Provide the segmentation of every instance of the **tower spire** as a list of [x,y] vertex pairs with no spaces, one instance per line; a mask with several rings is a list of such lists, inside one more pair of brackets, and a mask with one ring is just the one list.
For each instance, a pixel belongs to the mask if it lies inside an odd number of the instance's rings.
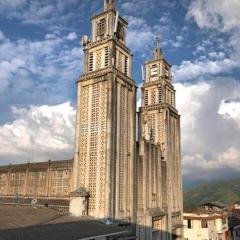
[[115,10],[116,8],[116,1],[114,0],[104,0],[104,11]]
[[162,55],[162,51],[160,45],[160,38],[158,37],[155,38],[156,42],[156,46],[154,50],[154,57],[157,61],[157,59],[161,59],[163,54]]

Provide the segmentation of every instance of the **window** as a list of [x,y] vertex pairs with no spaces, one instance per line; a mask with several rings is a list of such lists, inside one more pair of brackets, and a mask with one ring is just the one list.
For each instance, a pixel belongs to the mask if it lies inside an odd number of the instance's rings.
[[125,56],[122,52],[118,51],[118,55],[117,66],[120,71],[124,73],[125,58]]
[[106,20],[107,19],[104,18],[100,19],[97,23],[97,36],[101,36],[100,37],[104,36],[106,29]]
[[208,228],[208,224],[207,220],[203,219],[201,221],[201,227],[204,228]]
[[148,90],[145,90],[144,97],[144,105],[147,106],[148,106]]
[[187,228],[189,229],[193,228],[192,221],[193,220],[188,219],[187,222]]
[[89,70],[88,68],[89,72],[93,71],[93,52],[91,53],[89,53]]
[[151,92],[151,104],[153,104],[151,105],[156,104],[156,92],[154,88]]
[[159,96],[159,103],[162,103],[162,88],[161,84],[158,88]]
[[96,53],[95,62],[95,66],[96,70],[103,68],[102,67],[102,50],[98,50]]
[[105,47],[105,64],[104,62],[105,67],[108,67],[109,63],[109,51],[108,47]]
[[125,75],[128,75],[128,58],[129,57],[125,56],[124,70]]

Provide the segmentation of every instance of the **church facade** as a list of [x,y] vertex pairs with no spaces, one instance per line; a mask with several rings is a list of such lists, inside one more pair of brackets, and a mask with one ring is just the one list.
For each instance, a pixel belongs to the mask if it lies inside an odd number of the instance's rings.
[[[15,197],[60,200],[69,200],[69,210],[72,215],[79,216],[87,215],[100,219],[111,219],[115,221],[122,221],[132,225],[136,236],[141,240],[162,239],[170,240],[175,239],[182,239],[182,190],[181,167],[180,128],[180,117],[175,106],[175,91],[172,84],[171,65],[165,60],[159,42],[154,50],[154,58],[144,64],[143,70],[142,99],[142,104],[138,113],[136,111],[136,95],[137,87],[135,82],[132,78],[132,52],[126,45],[127,22],[119,14],[114,0],[104,0],[104,9],[102,13],[92,17],[92,38],[85,36],[81,39],[84,50],[84,71],[77,83],[76,143],[75,147],[74,160],[60,162],[0,167],[0,199]],[[34,181],[29,180],[34,173]]]

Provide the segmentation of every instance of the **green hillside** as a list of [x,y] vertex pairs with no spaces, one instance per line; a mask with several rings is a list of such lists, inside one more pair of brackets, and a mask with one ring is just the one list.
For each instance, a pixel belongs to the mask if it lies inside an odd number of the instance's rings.
[[221,181],[198,185],[191,189],[185,192],[184,193],[184,207],[191,207],[198,206],[204,203],[209,202],[217,202],[215,201],[221,202],[226,204],[234,202],[240,200],[240,178],[238,179]]

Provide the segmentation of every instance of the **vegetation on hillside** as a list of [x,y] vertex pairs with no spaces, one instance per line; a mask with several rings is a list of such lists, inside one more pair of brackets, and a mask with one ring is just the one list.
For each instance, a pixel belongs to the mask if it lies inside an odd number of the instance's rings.
[[229,204],[240,200],[240,178],[238,179],[221,181],[204,184],[199,185],[184,192],[184,207],[187,208],[191,207],[195,207],[207,202],[221,202],[227,204]]

